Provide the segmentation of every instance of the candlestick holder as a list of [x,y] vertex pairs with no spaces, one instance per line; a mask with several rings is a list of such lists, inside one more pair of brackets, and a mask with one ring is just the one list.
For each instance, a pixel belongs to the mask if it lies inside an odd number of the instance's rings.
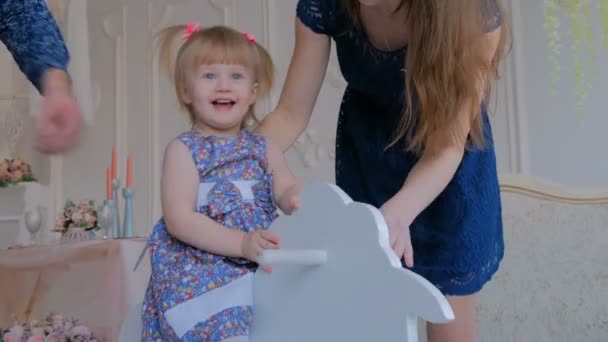
[[132,202],[134,194],[134,188],[123,188],[122,193],[125,200],[124,222],[123,225],[123,237],[128,238],[133,237],[133,207]]
[[115,239],[121,237],[120,216],[118,205],[118,190],[120,187],[120,180],[116,178],[112,180],[113,196],[113,205],[114,209],[113,216],[113,221],[112,234]]

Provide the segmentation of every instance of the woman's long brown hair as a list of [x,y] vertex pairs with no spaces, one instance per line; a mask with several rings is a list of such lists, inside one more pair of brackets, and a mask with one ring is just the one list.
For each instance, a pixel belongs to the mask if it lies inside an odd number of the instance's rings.
[[[402,141],[406,143],[404,148],[417,154],[436,151],[455,143],[465,143],[461,128],[456,122],[463,110],[470,110],[470,123],[469,140],[466,146],[485,147],[483,121],[480,112],[482,101],[487,103],[492,83],[498,75],[498,63],[504,51],[508,32],[506,14],[500,0],[402,0],[399,8],[406,5],[407,15],[405,20],[408,37],[405,60],[406,74],[405,84],[407,105],[389,147]],[[492,21],[497,19],[496,13],[501,20],[500,42],[493,58],[489,62],[478,44],[485,28],[493,25]],[[343,4],[353,20],[355,26],[365,30],[361,22],[359,0],[342,0]],[[488,7],[487,3],[493,1],[497,5]]]

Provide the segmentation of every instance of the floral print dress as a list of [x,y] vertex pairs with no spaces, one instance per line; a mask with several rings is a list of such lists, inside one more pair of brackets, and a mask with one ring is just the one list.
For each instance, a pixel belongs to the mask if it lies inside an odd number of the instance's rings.
[[[148,242],[151,260],[152,270],[143,305],[143,341],[220,341],[247,338],[252,322],[252,277],[257,265],[247,260],[222,256],[199,250],[176,239],[169,234],[162,217],[154,227]],[[276,208],[272,200],[271,177],[267,170],[266,141],[262,136],[246,131],[232,138],[203,135],[195,130],[178,135],[177,139],[187,146],[198,169],[200,180],[196,209],[229,229],[238,229],[248,232],[258,228],[267,229],[277,216]]]

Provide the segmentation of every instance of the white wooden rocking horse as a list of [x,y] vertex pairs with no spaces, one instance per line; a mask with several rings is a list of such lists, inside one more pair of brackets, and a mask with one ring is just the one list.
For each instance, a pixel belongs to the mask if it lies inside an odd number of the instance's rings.
[[[420,276],[401,267],[400,262],[389,246],[388,229],[380,212],[370,205],[354,202],[337,186],[324,183],[314,183],[304,187],[301,196],[302,205],[300,210],[290,216],[281,216],[269,228],[280,236],[281,250],[264,252],[259,261],[273,267],[272,273],[256,271],[253,283],[253,300],[255,319],[250,338],[250,342],[276,342],[345,341],[354,342],[387,341],[411,342],[418,341],[417,318],[436,323],[445,323],[454,319],[454,314],[446,299],[437,288]],[[139,340],[141,332],[140,304],[126,320],[121,333],[121,341]]]

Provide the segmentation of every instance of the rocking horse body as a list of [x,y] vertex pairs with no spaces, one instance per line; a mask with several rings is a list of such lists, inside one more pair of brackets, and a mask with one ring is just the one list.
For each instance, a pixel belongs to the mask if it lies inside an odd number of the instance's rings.
[[[437,288],[420,276],[404,268],[389,246],[388,230],[380,211],[366,204],[354,202],[337,186],[324,183],[313,183],[304,187],[301,197],[302,203],[301,209],[292,215],[279,217],[270,228],[281,238],[281,249],[264,251],[258,262],[272,266],[272,273],[257,271],[251,279],[252,296],[244,296],[242,305],[253,305],[255,316],[249,342],[272,342],[347,341],[351,342],[386,341],[417,342],[417,318],[439,324],[454,320],[454,314],[446,299]],[[120,341],[129,341],[141,337],[141,306],[133,311],[123,327]]]

